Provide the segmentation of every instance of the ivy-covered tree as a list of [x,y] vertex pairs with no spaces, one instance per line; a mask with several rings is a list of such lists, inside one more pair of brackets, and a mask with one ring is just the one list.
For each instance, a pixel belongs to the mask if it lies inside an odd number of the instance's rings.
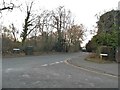
[[114,48],[118,47],[119,41],[120,43],[119,38],[119,34],[120,30],[119,29],[120,25],[119,20],[120,22],[120,18],[119,14],[120,16],[120,11],[112,10],[108,12],[107,12],[100,16],[98,23],[97,21],[98,26],[98,30],[97,35],[93,37],[91,41],[94,43],[96,43],[97,47],[100,46],[110,46]]
[[95,37],[94,36],[94,40],[97,44],[97,45],[101,46],[104,45],[114,47],[114,48],[118,46],[118,31],[114,30],[109,33],[101,33]]
[[[31,6],[27,6],[27,11],[26,15],[27,13],[25,20],[22,33],[21,34],[22,40],[22,44],[23,46],[27,37],[36,27],[36,25],[33,25],[34,21],[34,18],[32,16],[31,11],[33,3],[32,1],[30,5]],[[31,20],[31,18],[32,18],[32,19]]]

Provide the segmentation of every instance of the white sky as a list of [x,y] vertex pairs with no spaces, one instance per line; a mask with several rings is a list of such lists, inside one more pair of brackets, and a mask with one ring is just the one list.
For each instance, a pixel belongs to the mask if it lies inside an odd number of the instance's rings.
[[[92,30],[93,29],[93,25],[96,25],[97,19],[95,16],[95,15],[100,13],[101,14],[105,12],[103,11],[108,11],[112,9],[117,9],[119,0],[34,0],[32,1],[34,1],[34,7],[33,5],[34,10],[45,9],[52,10],[53,8],[53,10],[57,8],[59,6],[65,6],[65,8],[70,10],[75,18],[75,22],[79,24],[83,24],[88,30]],[[14,23],[16,27],[20,30],[22,29],[22,24],[24,23],[25,13],[24,14],[25,10],[23,9],[22,9],[22,13],[20,10],[16,9],[15,9],[11,12],[4,11],[2,14],[3,14],[3,19],[2,17],[0,23],[2,23],[2,24],[7,26],[12,23]],[[14,2],[17,4],[21,4],[21,3],[23,4],[23,8],[24,8],[25,4],[25,2],[31,2],[32,0],[16,0],[12,0]],[[89,39],[90,41],[91,36],[92,35],[88,35],[86,38],[85,42],[83,43],[86,43]],[[7,2],[11,0],[9,0],[5,0]],[[2,0],[0,2],[1,3]]]

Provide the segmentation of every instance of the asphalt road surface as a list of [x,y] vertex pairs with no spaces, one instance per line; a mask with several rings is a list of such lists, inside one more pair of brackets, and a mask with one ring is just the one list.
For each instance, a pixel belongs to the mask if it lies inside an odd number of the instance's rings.
[[77,68],[74,67],[65,63],[64,61],[70,58],[78,57],[79,56],[81,60],[82,58],[83,60],[86,55],[86,53],[79,52],[79,53],[58,54],[50,55],[32,56],[23,57],[13,58],[3,58],[2,63],[2,87],[5,88],[117,88],[118,86],[118,79],[113,77],[102,75],[95,73],[94,73]]

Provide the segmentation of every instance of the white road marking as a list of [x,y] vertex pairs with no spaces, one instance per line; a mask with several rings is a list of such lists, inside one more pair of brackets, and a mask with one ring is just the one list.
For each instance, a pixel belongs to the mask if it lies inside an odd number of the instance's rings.
[[57,64],[61,62],[55,62]]
[[48,66],[48,64],[43,64],[45,65],[40,65],[43,66]]
[[36,81],[36,82],[31,83],[34,85],[35,85],[39,83],[40,83],[40,81]]
[[9,68],[4,71],[7,73],[8,73],[14,69],[11,68]]
[[18,71],[24,70],[21,68],[9,68],[5,70],[5,73],[13,72]]
[[60,63],[63,63],[65,61],[60,61]]
[[29,78],[31,77],[27,74],[23,74],[25,75],[23,75],[21,76],[25,78]]
[[63,61],[59,61],[61,62],[56,62],[48,64],[44,64],[40,66],[43,66],[53,65],[65,62]]
[[5,71],[9,71],[13,70],[13,68],[9,68]]
[[56,63],[50,63],[52,64],[48,64],[50,65],[54,65]]

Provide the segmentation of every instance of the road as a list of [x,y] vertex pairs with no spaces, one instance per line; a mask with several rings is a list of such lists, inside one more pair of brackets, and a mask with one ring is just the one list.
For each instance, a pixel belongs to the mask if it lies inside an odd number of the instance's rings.
[[85,53],[80,52],[78,53],[69,53],[49,55],[33,56],[22,57],[14,58],[3,58],[2,63],[2,87],[5,88],[117,88],[118,86],[118,79],[113,77],[102,75],[95,73],[94,73],[77,68],[65,63],[64,61],[70,58],[79,57],[81,58],[79,59],[84,59],[87,54]]

